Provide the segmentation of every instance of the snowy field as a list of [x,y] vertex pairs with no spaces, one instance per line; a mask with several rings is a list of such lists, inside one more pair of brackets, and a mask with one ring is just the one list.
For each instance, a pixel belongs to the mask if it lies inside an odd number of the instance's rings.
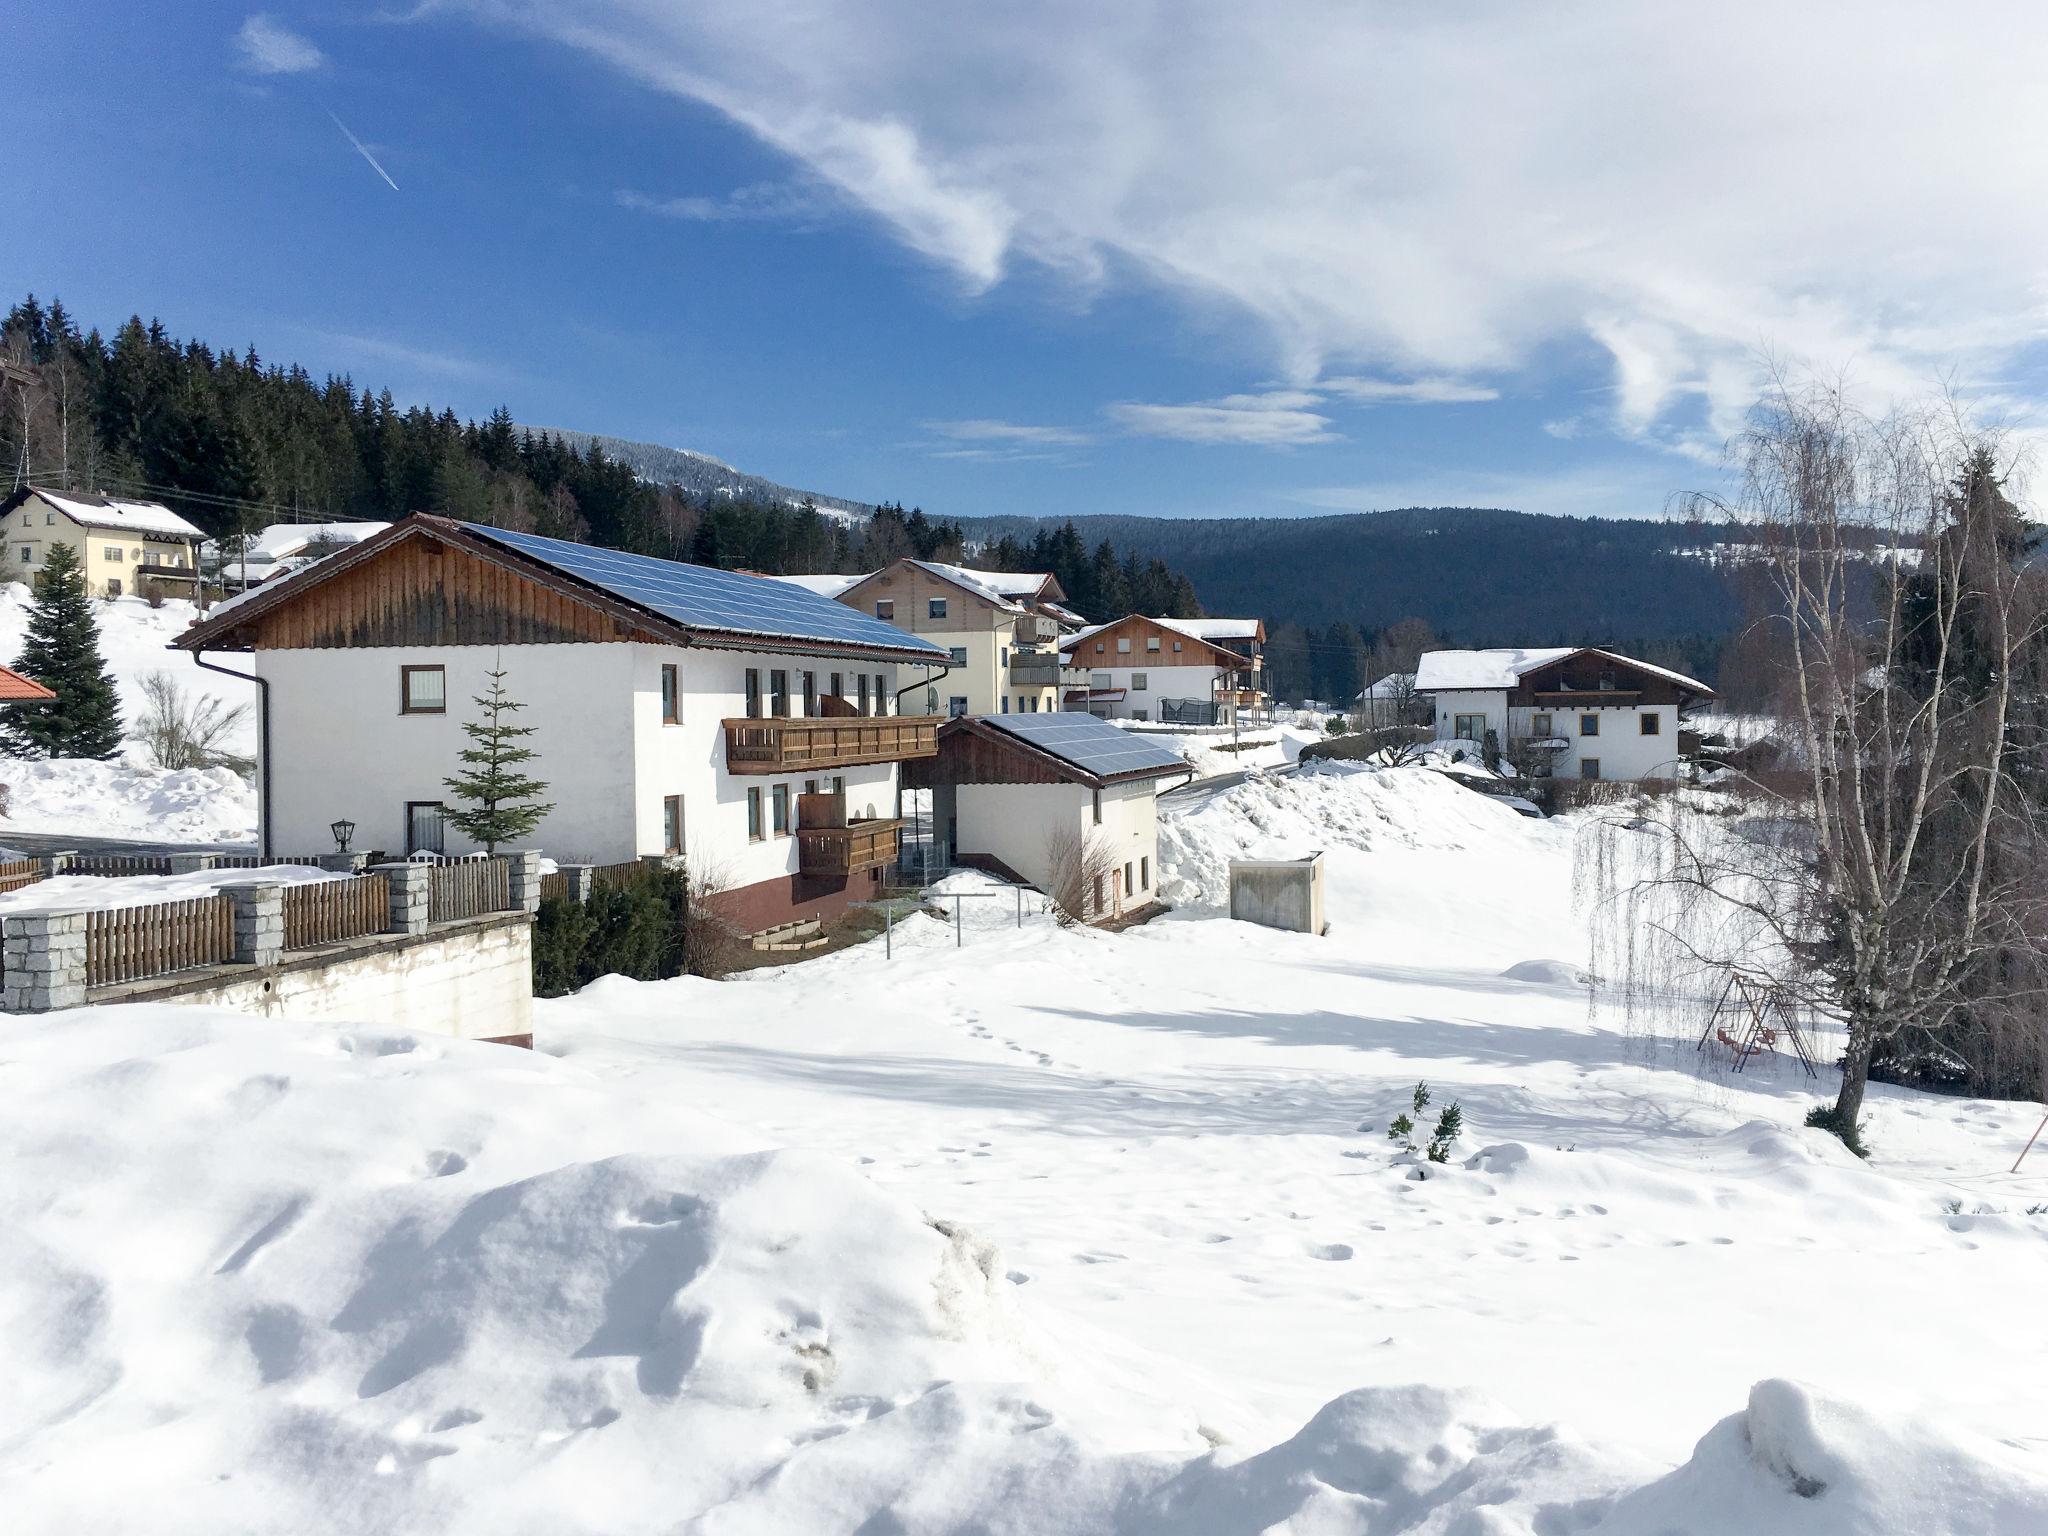
[[[1798,1123],[1815,1092],[1781,1062],[1733,1080],[1692,1053],[1621,1034],[1573,978],[1586,941],[1571,906],[1571,823],[1528,821],[1429,772],[1344,768],[1249,780],[1173,818],[1161,859],[1190,905],[1121,936],[1061,929],[1004,901],[968,902],[966,941],[920,917],[879,943],[724,983],[607,981],[536,1008],[537,1052],[154,1007],[0,1023],[0,1062],[16,1109],[0,1121],[0,1324],[13,1390],[0,1400],[0,1501],[12,1530],[859,1533],[1395,1533],[2020,1533],[2048,1530],[2048,1386],[2036,1369],[2048,1163],[2005,1174],[2039,1109],[1872,1088],[1869,1166]],[[1206,883],[1232,848],[1301,852],[1328,849],[1332,932],[1321,940],[1227,923]],[[1467,1117],[1453,1160],[1421,1179],[1381,1132],[1422,1077]]]
[[[0,763],[0,780],[8,789],[8,814],[0,819],[0,842],[8,830],[72,836],[202,844],[254,842],[258,802],[252,785],[227,769],[166,771],[155,768],[132,741],[122,759],[109,763],[70,760]],[[226,706],[247,705],[243,718],[221,744],[225,750],[252,759],[256,750],[255,687],[200,668],[189,655],[167,648],[197,617],[192,602],[168,599],[157,609],[138,597],[94,602],[101,649],[120,696],[124,728],[132,732],[143,712],[142,681],[151,672],[169,673],[188,696],[217,698]],[[25,584],[0,583],[0,661],[11,662],[19,655],[28,620],[29,600]],[[245,658],[223,664],[247,667]]]
[[[1199,779],[1222,776],[1248,769],[1273,769],[1297,762],[1303,744],[1324,739],[1323,731],[1286,724],[1245,725],[1237,731],[1170,731],[1126,721],[1111,721],[1187,759]],[[1226,750],[1234,743],[1244,750]]]

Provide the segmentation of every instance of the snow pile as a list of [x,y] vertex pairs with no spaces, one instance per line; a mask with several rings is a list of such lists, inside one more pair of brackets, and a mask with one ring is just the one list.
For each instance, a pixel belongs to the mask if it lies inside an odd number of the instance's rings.
[[349,877],[305,865],[275,865],[249,869],[218,869],[171,876],[100,877],[61,875],[0,894],[0,913],[63,909],[106,909],[164,903],[211,895],[225,886],[259,881],[279,885],[314,883]]
[[195,1009],[130,1006],[0,1022],[15,1110],[0,1120],[0,1232],[10,1391],[0,1397],[0,1498],[16,1531],[201,1532],[875,1532],[1238,1536],[1251,1531],[1676,1533],[2024,1530],[2048,1520],[2048,1486],[1998,1451],[1770,1380],[1666,1478],[1635,1453],[1602,1451],[1460,1389],[1377,1387],[1343,1393],[1268,1450],[1205,1449],[1193,1422],[1107,1390],[1086,1330],[1031,1315],[1035,1295],[989,1243],[877,1186],[837,1156],[763,1148],[757,1135],[688,1111],[656,1072],[634,1085],[549,1056],[368,1028],[337,1031]]
[[255,786],[228,768],[162,771],[123,762],[60,759],[0,761],[0,779],[8,788],[8,815],[0,821],[0,838],[8,828],[72,836],[200,844],[251,842],[255,838],[258,812]]
[[1459,852],[1512,841],[1547,848],[1569,843],[1569,832],[1522,817],[1507,806],[1421,767],[1383,768],[1317,760],[1289,774],[1255,776],[1219,794],[1181,805],[1171,796],[1160,802],[1159,852],[1162,896],[1176,905],[1218,910],[1228,906],[1228,865],[1232,859],[1285,859],[1338,848],[1373,853],[1391,849]]
[[[1234,733],[1229,729],[1171,731],[1137,722],[1116,719],[1110,722],[1185,758],[1198,780],[1251,770],[1273,769],[1296,763],[1304,743],[1324,739],[1321,730],[1276,723],[1242,725]],[[1234,745],[1241,750],[1228,750]]]

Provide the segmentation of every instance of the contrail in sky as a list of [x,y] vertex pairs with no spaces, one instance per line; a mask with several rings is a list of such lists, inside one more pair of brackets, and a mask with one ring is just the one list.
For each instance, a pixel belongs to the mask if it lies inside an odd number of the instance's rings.
[[398,185],[371,153],[345,124],[330,109],[328,114],[360,155],[394,191],[399,191]]

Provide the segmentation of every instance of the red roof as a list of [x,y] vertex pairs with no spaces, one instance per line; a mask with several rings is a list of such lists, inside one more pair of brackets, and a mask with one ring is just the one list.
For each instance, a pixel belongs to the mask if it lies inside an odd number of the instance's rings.
[[5,667],[0,667],[0,702],[11,702],[54,699],[55,695],[51,690]]

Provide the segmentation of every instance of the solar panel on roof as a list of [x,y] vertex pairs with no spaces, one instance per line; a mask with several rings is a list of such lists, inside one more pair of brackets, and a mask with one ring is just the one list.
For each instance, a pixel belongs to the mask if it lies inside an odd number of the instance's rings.
[[541,561],[648,610],[685,625],[775,639],[793,639],[927,653],[937,662],[947,657],[945,649],[802,587],[765,578],[467,523],[466,530]]
[[1189,766],[1177,753],[1087,714],[1072,711],[981,717],[988,723],[1099,778],[1147,770],[1182,771]]

